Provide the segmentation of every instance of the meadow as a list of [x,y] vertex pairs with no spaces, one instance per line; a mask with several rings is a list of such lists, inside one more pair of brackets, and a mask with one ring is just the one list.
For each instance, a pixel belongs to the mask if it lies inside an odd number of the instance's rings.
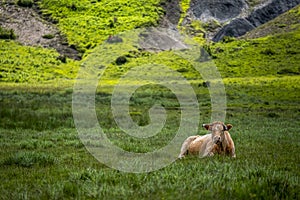
[[[300,106],[299,102],[300,86],[300,70],[299,66],[300,54],[300,31],[299,24],[270,23],[281,28],[292,27],[291,30],[255,39],[240,39],[228,38],[218,43],[205,43],[204,47],[213,59],[222,77],[226,91],[227,105],[226,123],[232,124],[233,128],[230,132],[235,143],[237,158],[218,156],[208,158],[188,157],[174,162],[162,169],[146,173],[128,173],[110,168],[96,160],[88,151],[79,138],[72,112],[72,100],[74,81],[80,68],[89,63],[92,54],[97,55],[98,47],[110,35],[124,30],[157,24],[161,10],[157,1],[133,1],[126,9],[119,12],[119,6],[125,1],[53,1],[43,0],[38,2],[45,17],[51,18],[68,38],[70,45],[74,45],[85,54],[82,61],[76,61],[69,59],[61,60],[57,52],[50,49],[23,46],[12,40],[0,40],[0,199],[184,199],[299,199],[300,191],[300,159],[298,152],[300,145]],[[147,110],[157,103],[165,107],[167,115],[166,124],[158,135],[145,139],[135,138],[125,134],[117,125],[112,114],[111,103],[113,87],[121,76],[135,67],[150,63],[155,63],[165,65],[178,72],[190,82],[196,94],[200,106],[199,134],[206,134],[205,130],[201,128],[201,123],[209,123],[211,119],[211,103],[209,87],[189,62],[177,56],[171,50],[157,53],[135,50],[124,53],[120,48],[119,57],[127,61],[120,64],[116,60],[107,65],[95,97],[97,118],[105,133],[112,143],[127,151],[138,153],[148,152],[164,147],[174,136],[180,125],[180,106],[176,97],[168,88],[149,84],[138,89],[130,100],[130,114],[134,122],[141,126],[151,123]],[[142,9],[148,15],[143,17],[132,14]],[[289,12],[300,17],[299,7]],[[183,7],[187,7],[187,1],[182,1]],[[103,8],[106,12],[98,13]],[[88,16],[83,21],[81,16]]]
[[[263,102],[260,106],[245,106],[234,100],[229,100],[226,122],[233,124],[231,134],[236,146],[237,159],[232,159],[227,157],[217,156],[210,158],[189,157],[179,160],[160,170],[148,173],[127,173],[110,168],[98,162],[85,148],[79,139],[73,120],[71,104],[72,98],[70,91],[63,90],[58,92],[21,92],[1,91],[1,98],[1,192],[1,199],[59,199],[63,198],[106,199],[122,199],[126,198],[139,199],[180,199],[185,198],[210,199],[214,198],[223,199],[295,199],[299,198],[299,157],[297,153],[299,148],[299,109],[291,107],[287,109],[278,105],[274,107]],[[113,143],[128,151],[135,152],[146,152],[160,148],[167,144],[177,130],[176,119],[179,113],[168,109],[170,119],[160,134],[153,138],[143,140],[124,135],[111,118],[109,100],[109,95],[97,94],[97,112],[100,123],[105,132]],[[201,122],[210,122],[210,109],[203,107],[201,111]],[[148,121],[141,115],[135,115],[136,122],[142,124]],[[146,98],[141,100],[147,105],[150,100]],[[199,134],[207,133],[200,128]],[[133,107],[137,109],[144,108],[139,105]],[[200,103],[205,103],[201,97]],[[170,101],[161,97],[163,101]]]

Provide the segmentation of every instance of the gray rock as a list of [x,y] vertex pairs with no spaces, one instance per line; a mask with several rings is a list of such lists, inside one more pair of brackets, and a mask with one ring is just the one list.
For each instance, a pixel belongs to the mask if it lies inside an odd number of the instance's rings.
[[160,22],[160,27],[168,28],[172,27],[176,27],[179,21],[181,14],[181,9],[180,5],[179,0],[165,0],[167,1],[163,1],[160,3],[162,7],[163,7],[165,11],[165,15],[164,16]]
[[247,7],[247,5],[244,0],[191,0],[190,7],[188,14],[195,17],[196,18],[201,20],[204,21],[210,20],[212,18],[222,22],[233,18],[237,16],[241,13],[243,9]]
[[266,6],[256,10],[249,15],[246,19],[256,27],[265,23],[273,19],[283,13],[294,7],[300,3],[300,0],[273,0],[270,4],[266,5]]
[[216,34],[212,40],[216,42],[222,40],[224,37],[225,36],[237,37],[242,35],[251,30],[255,28],[250,22],[245,19],[241,18],[240,18],[233,20],[231,23],[225,26]]
[[245,18],[239,18],[232,21],[229,24],[225,26],[214,36],[212,40],[216,42],[222,40],[224,36],[228,36],[237,37],[244,35],[247,32],[273,19],[283,13],[300,4],[300,0],[273,0],[273,1],[265,6],[254,11],[248,16]]
[[171,50],[177,50],[186,49],[187,45],[186,44],[182,42],[182,39],[180,33],[176,30],[169,28],[170,29],[162,28],[148,28],[139,35],[140,39],[139,44],[140,48],[145,51],[156,52],[166,51]]

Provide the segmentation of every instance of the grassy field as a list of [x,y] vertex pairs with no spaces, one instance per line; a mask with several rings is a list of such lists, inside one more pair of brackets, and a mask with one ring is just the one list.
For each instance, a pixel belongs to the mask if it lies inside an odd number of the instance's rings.
[[[0,40],[0,199],[184,199],[300,199],[300,158],[298,154],[300,146],[300,104],[299,100],[300,88],[300,70],[299,66],[300,54],[300,30],[298,25],[289,24],[290,30],[256,39],[239,39],[227,38],[223,42],[206,44],[205,48],[214,60],[224,82],[227,100],[227,108],[226,123],[230,123],[234,126],[230,132],[236,146],[237,159],[219,156],[208,158],[189,157],[177,161],[162,169],[147,173],[127,173],[110,168],[99,162],[89,153],[79,138],[74,122],[72,110],[72,97],[74,80],[80,67],[89,61],[91,54],[97,55],[98,47],[109,35],[135,27],[156,24],[162,11],[157,5],[159,1],[132,2],[127,10],[120,10],[125,1],[53,1],[43,0],[39,2],[45,16],[52,18],[67,37],[70,43],[77,46],[85,55],[83,61],[61,60],[56,51],[37,47],[27,47],[10,40]],[[134,122],[142,126],[150,123],[147,110],[156,103],[163,105],[167,112],[166,124],[159,134],[151,138],[141,139],[127,135],[119,128],[114,120],[110,104],[112,88],[121,77],[136,66],[152,63],[164,65],[182,74],[191,84],[197,96],[200,106],[199,134],[207,133],[200,125],[211,121],[211,106],[209,89],[190,63],[170,51],[157,53],[135,50],[118,55],[126,59],[125,63],[119,64],[115,60],[107,66],[96,95],[96,111],[99,123],[112,143],[127,151],[139,153],[148,152],[163,147],[170,142],[180,125],[180,111],[177,97],[166,88],[155,85],[147,85],[140,88],[133,95],[130,102],[130,114]],[[299,7],[291,11],[295,17],[300,17]],[[140,13],[147,13],[147,17],[141,18]],[[183,1],[182,6],[186,9],[187,1]],[[106,12],[108,16],[100,16]],[[98,13],[103,8],[105,12]]]
[[[179,199],[184,198],[191,199],[195,198],[242,199],[297,199],[299,195],[299,157],[297,153],[299,146],[299,109],[291,107],[289,109],[265,105],[258,108],[244,105],[234,106],[240,103],[236,100],[230,100],[226,122],[234,125],[231,135],[236,144],[237,159],[232,159],[219,156],[199,160],[196,156],[177,161],[163,169],[149,173],[136,174],[123,172],[111,169],[100,163],[92,157],[79,140],[73,121],[71,106],[72,95],[69,91],[51,92],[19,92],[1,91],[1,137],[1,170],[1,199],[22,199],[26,198],[35,199],[83,198],[120,199],[129,198],[136,199]],[[172,111],[167,111],[171,118],[157,138],[145,139],[136,139],[129,136],[124,136],[122,132],[110,118],[109,95],[99,94],[97,98],[97,112],[100,123],[105,132],[113,143],[128,151],[137,152],[145,152],[162,147],[168,143],[176,130],[176,119],[179,113]],[[202,108],[201,122],[209,122],[209,109]],[[145,119],[140,116],[135,119],[138,123]],[[139,99],[147,105],[149,99]],[[204,130],[200,129],[199,134],[205,134]],[[136,110],[142,106],[135,106]]]

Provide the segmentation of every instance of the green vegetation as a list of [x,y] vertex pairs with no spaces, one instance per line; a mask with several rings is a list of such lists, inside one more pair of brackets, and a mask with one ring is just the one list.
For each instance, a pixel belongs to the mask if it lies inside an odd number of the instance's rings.
[[211,48],[212,55],[215,59],[216,64],[221,72],[223,77],[231,77],[276,76],[284,70],[292,71],[296,74],[299,73],[299,66],[300,52],[298,47],[300,43],[300,28],[299,30],[288,33],[277,35],[260,38],[253,40],[235,40],[230,42],[216,43],[210,46]]
[[58,25],[61,30],[67,37],[70,44],[75,46],[83,52],[100,44],[109,38],[109,36],[117,34],[123,31],[141,27],[157,25],[159,19],[163,12],[162,8],[159,5],[160,0],[142,0],[138,1],[134,0],[127,0],[129,1],[119,0],[114,1],[106,0],[99,1],[79,0],[74,1],[68,0],[57,1],[49,0],[41,0],[40,5],[45,16],[50,16],[55,21],[57,21]]
[[72,60],[68,59],[67,63],[63,63],[59,58],[59,55],[56,51],[42,48],[40,47],[32,47],[22,46],[15,42],[11,41],[0,40],[0,82],[31,83],[36,83],[48,81],[53,81],[58,79],[63,80],[70,80],[75,78],[79,63]]
[[[300,92],[300,70],[299,66],[300,54],[300,30],[298,25],[291,22],[288,26],[293,28],[287,30],[285,25],[277,26],[285,31],[255,39],[244,38],[240,39],[227,38],[221,43],[206,43],[205,48],[214,60],[223,78],[227,97],[227,112],[226,123],[234,124],[231,134],[236,146],[237,159],[218,156],[202,159],[190,157],[177,161],[158,171],[141,174],[126,173],[109,168],[92,157],[79,139],[72,114],[72,87],[80,65],[91,64],[99,64],[97,58],[101,45],[110,35],[132,28],[156,24],[163,11],[158,5],[160,1],[92,1],[59,1],[39,0],[43,14],[57,22],[59,27],[66,35],[70,43],[86,53],[86,57],[81,61],[76,61],[60,56],[56,51],[39,47],[23,46],[12,40],[0,40],[0,191],[2,199],[173,199],[299,199],[300,184],[299,161],[298,157],[300,124],[299,96]],[[147,64],[158,64],[167,66],[180,73],[190,82],[197,95],[200,107],[200,124],[210,122],[211,108],[209,87],[188,61],[183,59],[170,50],[156,53],[151,53],[132,46],[132,51],[126,52],[122,49],[113,49],[119,54],[115,59],[110,52],[105,55],[113,61],[105,67],[96,95],[96,112],[100,125],[112,143],[127,151],[143,153],[163,147],[174,137],[180,125],[180,112],[179,103],[174,94],[167,88],[151,84],[139,88],[130,98],[130,114],[134,122],[142,126],[150,123],[148,110],[157,103],[163,105],[167,112],[167,121],[161,132],[153,137],[145,139],[134,138],[124,133],[117,125],[112,114],[111,105],[112,88],[122,76],[135,67]],[[199,43],[203,44],[203,40],[198,40],[204,24],[193,22],[194,35]],[[297,18],[300,6],[288,12]],[[205,130],[199,127],[199,134],[206,134]],[[128,47],[129,41],[123,41],[124,46]],[[95,60],[91,60],[91,52],[95,56]],[[91,144],[97,144],[97,140],[91,140]],[[182,5],[188,5],[187,1],[182,1]],[[99,66],[99,73],[104,69]],[[129,84],[137,84],[134,80]]]
[[190,6],[190,0],[181,0],[180,2],[182,11],[181,16],[179,21],[179,25],[181,25],[184,18],[185,16],[186,18],[186,14]]
[[48,34],[41,36],[46,39],[53,39],[55,36],[52,34]]
[[[5,92],[1,93],[1,113],[1,158],[0,162],[1,184],[2,198],[46,198],[50,199],[65,198],[92,198],[111,199],[120,198],[145,199],[149,198],[180,199],[184,198],[191,199],[196,198],[241,199],[260,198],[281,199],[297,199],[299,188],[299,177],[297,151],[299,147],[299,113],[298,109],[284,110],[268,110],[267,105],[263,108],[232,106],[228,109],[227,121],[234,125],[231,134],[236,144],[237,158],[232,159],[219,156],[203,159],[192,157],[177,161],[164,169],[150,173],[140,174],[125,173],[111,169],[97,162],[85,149],[78,138],[76,130],[72,122],[71,103],[71,94],[63,90],[53,93],[41,92],[37,93]],[[170,120],[161,134],[157,137],[145,140],[134,139],[123,134],[110,119],[109,110],[109,95],[97,94],[97,113],[105,132],[113,143],[129,151],[138,152],[144,152],[164,146],[177,129],[176,122]],[[208,110],[202,109],[202,122],[210,121]],[[138,98],[140,107],[146,104],[152,98]],[[153,95],[151,91],[144,88],[136,93],[147,97],[147,92]],[[170,118],[177,118],[179,113],[169,110]],[[168,102],[171,100],[160,95],[160,100]],[[205,134],[204,130],[200,129],[199,134]],[[230,99],[231,103],[240,101]],[[240,93],[240,98],[245,94]]]
[[12,29],[8,30],[0,26],[0,39],[12,39],[12,40],[16,39],[16,36],[13,30]]
[[24,7],[32,7],[34,3],[34,1],[32,0],[18,0],[17,3],[17,5]]

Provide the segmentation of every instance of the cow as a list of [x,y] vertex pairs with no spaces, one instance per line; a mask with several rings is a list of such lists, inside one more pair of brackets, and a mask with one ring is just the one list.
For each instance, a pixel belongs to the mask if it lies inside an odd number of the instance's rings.
[[210,124],[203,124],[203,127],[210,132],[209,134],[192,136],[188,137],[182,144],[181,151],[178,157],[180,159],[189,154],[192,155],[198,155],[202,158],[208,156],[212,156],[216,154],[228,155],[234,158],[236,157],[234,143],[228,131],[233,127],[230,123],[226,125],[222,122],[217,121]]

